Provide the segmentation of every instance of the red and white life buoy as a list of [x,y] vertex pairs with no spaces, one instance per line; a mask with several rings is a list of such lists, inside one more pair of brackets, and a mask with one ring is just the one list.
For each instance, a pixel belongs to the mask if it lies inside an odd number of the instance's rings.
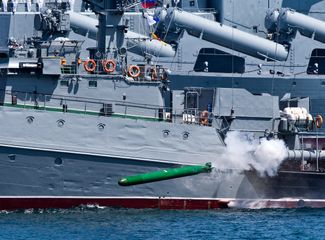
[[139,77],[140,73],[140,68],[136,65],[130,65],[130,67],[128,69],[128,75],[133,78],[135,78]]
[[88,72],[94,72],[96,68],[96,63],[94,59],[88,59],[90,60],[86,60],[84,63],[84,69]]
[[114,72],[116,68],[116,64],[114,60],[103,60],[102,62],[103,68],[106,73],[110,73]]

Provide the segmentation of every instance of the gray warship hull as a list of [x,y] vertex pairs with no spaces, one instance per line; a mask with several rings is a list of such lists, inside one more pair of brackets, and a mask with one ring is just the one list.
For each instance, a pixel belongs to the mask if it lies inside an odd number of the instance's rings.
[[[177,126],[171,140],[162,135],[162,131],[166,128],[170,129],[170,123],[164,123],[130,119],[118,119],[85,115],[81,119],[78,113],[48,113],[43,110],[36,111],[28,109],[21,112],[14,107],[1,107],[1,121],[8,123],[0,140],[1,171],[0,209],[72,207],[82,205],[92,205],[118,207],[174,209],[207,209],[231,207],[324,207],[324,193],[320,190],[325,182],[325,174],[294,171],[280,171],[276,177],[262,177],[253,171],[238,171],[234,169],[216,169],[211,173],[128,187],[118,186],[118,180],[124,176],[185,165],[203,164],[208,161],[218,164],[218,146],[220,141],[214,131],[208,131],[202,136],[201,126]],[[172,151],[161,143],[174,144],[178,137],[182,142],[182,131],[190,131],[191,139],[187,140],[185,145],[179,144],[179,148]],[[187,141],[194,141],[190,144],[197,145],[206,141],[215,143],[207,146],[202,145],[200,152],[192,153]],[[68,136],[78,135],[80,139],[89,139],[88,143],[81,146],[79,142],[72,142]],[[22,126],[28,137],[12,138],[18,130],[16,126]],[[47,125],[49,117],[53,119],[65,119],[65,126],[58,127],[56,121],[52,121],[52,126]],[[98,121],[106,125],[104,130],[98,130]],[[33,123],[28,123],[25,118],[34,115]],[[101,137],[93,138],[90,135],[100,133]],[[70,132],[67,136],[61,132]],[[50,139],[48,130],[52,132]],[[150,141],[151,145],[144,143]]]

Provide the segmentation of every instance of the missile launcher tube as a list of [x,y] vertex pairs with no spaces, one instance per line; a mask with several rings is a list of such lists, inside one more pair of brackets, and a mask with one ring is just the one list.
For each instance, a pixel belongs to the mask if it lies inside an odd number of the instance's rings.
[[179,168],[175,168],[167,169],[159,171],[152,172],[136,175],[130,176],[123,178],[118,181],[118,184],[122,186],[128,186],[147,183],[166,180],[171,179],[183,177],[193,175],[197,175],[197,174],[210,172],[212,170],[211,163],[208,163],[203,166],[184,166]]
[[[128,30],[124,37],[127,41],[128,50],[139,55],[147,54],[155,56],[164,57],[172,57],[175,55],[175,51],[172,46],[156,39],[151,39],[147,36],[137,33]],[[91,39],[95,40],[97,39],[98,25],[98,20],[78,13],[73,12],[69,12],[70,18],[70,23],[72,30],[76,33],[81,35],[86,36]]]
[[267,58],[280,61],[285,61],[288,55],[288,51],[285,46],[240,30],[222,24],[217,22],[206,19],[188,12],[177,9],[168,9],[168,13],[165,20],[166,22],[166,26],[173,24],[178,27],[187,30],[189,34],[200,37],[205,40],[236,51],[261,59],[267,59]]
[[289,28],[294,28],[296,29],[303,35],[310,38],[312,37],[316,40],[325,43],[325,22],[314,18],[307,15],[296,12],[290,9],[281,9],[279,16],[279,21],[278,19],[280,29],[283,30],[289,30]]

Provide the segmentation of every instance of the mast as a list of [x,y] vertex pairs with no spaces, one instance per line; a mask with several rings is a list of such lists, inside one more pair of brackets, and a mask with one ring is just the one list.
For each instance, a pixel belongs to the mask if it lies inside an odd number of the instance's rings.
[[124,7],[124,0],[86,0],[86,2],[90,4],[91,9],[98,15],[98,26],[97,43],[97,47],[96,58],[101,58],[108,53],[114,54],[124,46],[124,34],[127,27],[123,21]]

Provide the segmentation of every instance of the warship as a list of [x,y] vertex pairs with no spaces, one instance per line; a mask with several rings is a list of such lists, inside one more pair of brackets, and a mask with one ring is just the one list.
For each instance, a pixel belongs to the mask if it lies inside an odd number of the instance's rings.
[[322,45],[325,40],[321,9],[325,8],[323,1],[244,1],[167,1],[86,0],[82,2],[62,1],[2,1],[0,18],[0,120],[2,125],[0,139],[0,210],[35,208],[66,208],[83,205],[135,208],[184,209],[211,209],[233,207],[325,207],[325,193],[322,187],[325,183],[325,135],[323,129],[323,62]]

